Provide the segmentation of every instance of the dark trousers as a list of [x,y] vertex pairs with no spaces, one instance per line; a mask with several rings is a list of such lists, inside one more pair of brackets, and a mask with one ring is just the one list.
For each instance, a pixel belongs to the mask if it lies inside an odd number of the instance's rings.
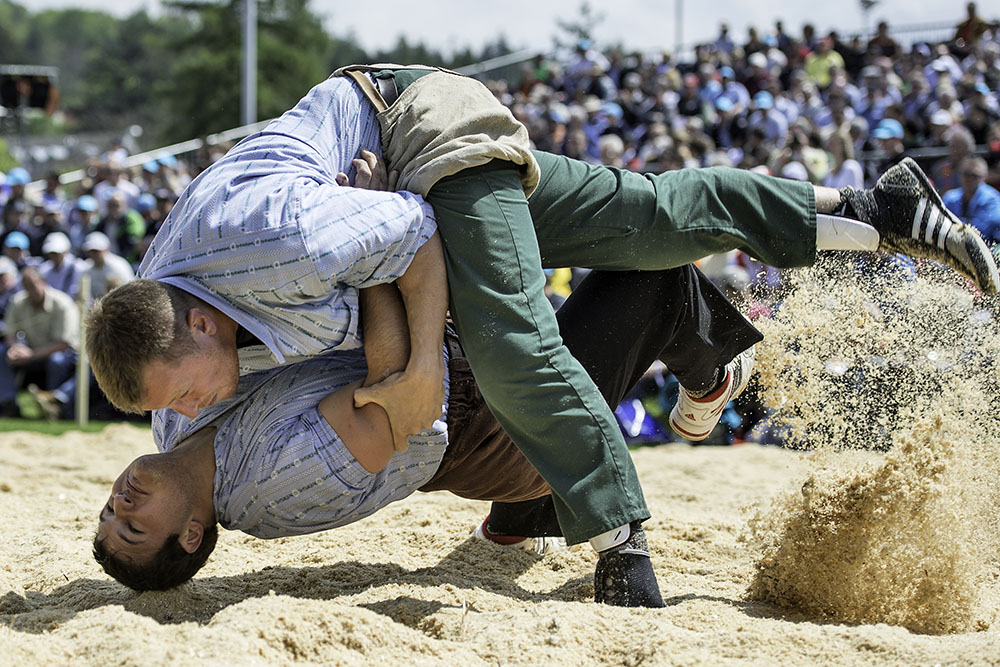
[[[739,248],[771,265],[782,267],[810,265],[815,257],[815,198],[811,184],[770,178],[735,169],[693,169],[648,176],[535,151],[542,177],[530,198],[525,198],[518,166],[497,160],[438,180],[427,196],[437,215],[450,287],[450,311],[483,394],[498,421],[549,483],[567,542],[576,543],[648,515],[637,475],[612,412],[589,377],[564,344],[543,290],[543,266],[656,271],[678,267],[713,253]],[[418,71],[396,80],[398,90],[425,73]],[[392,129],[383,127],[383,145],[392,141]]]
[[75,374],[77,358],[76,351],[69,349],[54,353],[44,360],[33,361],[13,368],[6,361],[7,347],[4,343],[0,343],[0,403],[14,400],[18,390],[31,383],[38,384],[43,390],[54,390]]
[[[647,272],[593,271],[555,314],[564,344],[591,377],[612,410],[656,359],[663,362],[686,388],[709,387],[719,369],[740,352],[762,339],[760,334],[699,270],[690,265],[673,269]],[[529,536],[562,535],[548,486],[493,417],[475,384],[465,358],[454,352],[450,364],[451,389],[448,414],[449,446],[438,473],[421,490],[448,490],[464,497],[493,500],[488,528],[493,534]],[[571,452],[573,443],[562,443],[565,451]]]

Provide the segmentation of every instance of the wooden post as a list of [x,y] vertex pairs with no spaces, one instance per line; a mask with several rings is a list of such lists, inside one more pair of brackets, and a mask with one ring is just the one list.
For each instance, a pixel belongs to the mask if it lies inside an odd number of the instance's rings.
[[77,385],[75,406],[76,422],[77,426],[82,429],[87,426],[89,418],[89,364],[86,347],[86,332],[83,326],[89,309],[91,290],[91,276],[84,272],[80,279],[78,296],[81,322],[78,349],[77,374]]

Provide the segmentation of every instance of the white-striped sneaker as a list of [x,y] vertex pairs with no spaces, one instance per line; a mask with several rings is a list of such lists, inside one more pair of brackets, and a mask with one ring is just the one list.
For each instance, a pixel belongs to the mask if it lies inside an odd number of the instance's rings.
[[472,533],[472,537],[479,540],[488,541],[505,546],[514,546],[539,556],[568,549],[564,537],[538,537],[530,538],[488,535],[485,530],[485,525],[489,517],[488,514]]
[[719,421],[726,405],[741,394],[748,384],[754,364],[755,346],[742,352],[726,365],[726,377],[721,386],[706,396],[696,398],[691,396],[683,386],[679,388],[678,399],[670,414],[669,421],[671,427],[677,434],[690,441],[702,441],[710,435]]
[[871,224],[880,234],[879,250],[891,253],[900,253],[919,259],[928,259],[941,262],[969,278],[985,293],[997,293],[1000,289],[1000,275],[995,258],[977,230],[961,222],[952,212],[948,210],[924,173],[912,159],[905,158],[885,172],[871,190],[856,190],[850,187],[841,188],[842,199],[847,203],[843,214]]

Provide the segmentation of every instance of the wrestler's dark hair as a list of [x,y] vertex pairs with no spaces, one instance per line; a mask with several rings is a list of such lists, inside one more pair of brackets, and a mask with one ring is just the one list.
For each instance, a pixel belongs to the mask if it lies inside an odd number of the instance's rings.
[[148,563],[140,565],[133,562],[131,558],[119,557],[107,547],[106,540],[95,534],[93,545],[93,555],[106,573],[121,583],[137,591],[166,590],[187,582],[201,569],[214,549],[218,538],[218,524],[205,528],[201,543],[195,552],[189,554],[181,547],[178,534],[171,535]]

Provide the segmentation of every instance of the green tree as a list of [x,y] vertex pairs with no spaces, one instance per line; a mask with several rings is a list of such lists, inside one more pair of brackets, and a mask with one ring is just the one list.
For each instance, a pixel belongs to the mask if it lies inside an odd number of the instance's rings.
[[[196,17],[195,31],[176,45],[178,53],[166,102],[170,118],[165,132],[171,140],[180,140],[236,127],[240,122],[242,34],[242,0],[227,0],[220,2],[168,2],[167,6]],[[258,6],[257,116],[262,119],[277,115],[293,105],[313,85],[329,74],[332,44],[318,17],[308,10],[308,0],[261,0]]]
[[[76,9],[61,10],[47,10],[34,15],[29,23],[29,29],[26,41],[26,64],[53,66],[59,69],[59,84],[61,106],[72,113],[85,111],[84,94],[95,59],[94,54],[106,53],[116,35],[116,19],[105,12]],[[108,66],[107,62],[98,58],[97,66]]]
[[152,140],[162,139],[163,100],[169,93],[170,77],[176,55],[174,44],[194,31],[189,19],[170,14],[154,19],[142,10],[122,20],[115,22],[113,34],[103,48],[91,50],[86,57],[86,84],[80,94],[82,104],[76,114],[79,121],[79,129],[122,129],[133,124],[141,125]]
[[28,58],[25,48],[30,22],[29,12],[25,8],[8,0],[0,0],[0,64],[24,64]]

